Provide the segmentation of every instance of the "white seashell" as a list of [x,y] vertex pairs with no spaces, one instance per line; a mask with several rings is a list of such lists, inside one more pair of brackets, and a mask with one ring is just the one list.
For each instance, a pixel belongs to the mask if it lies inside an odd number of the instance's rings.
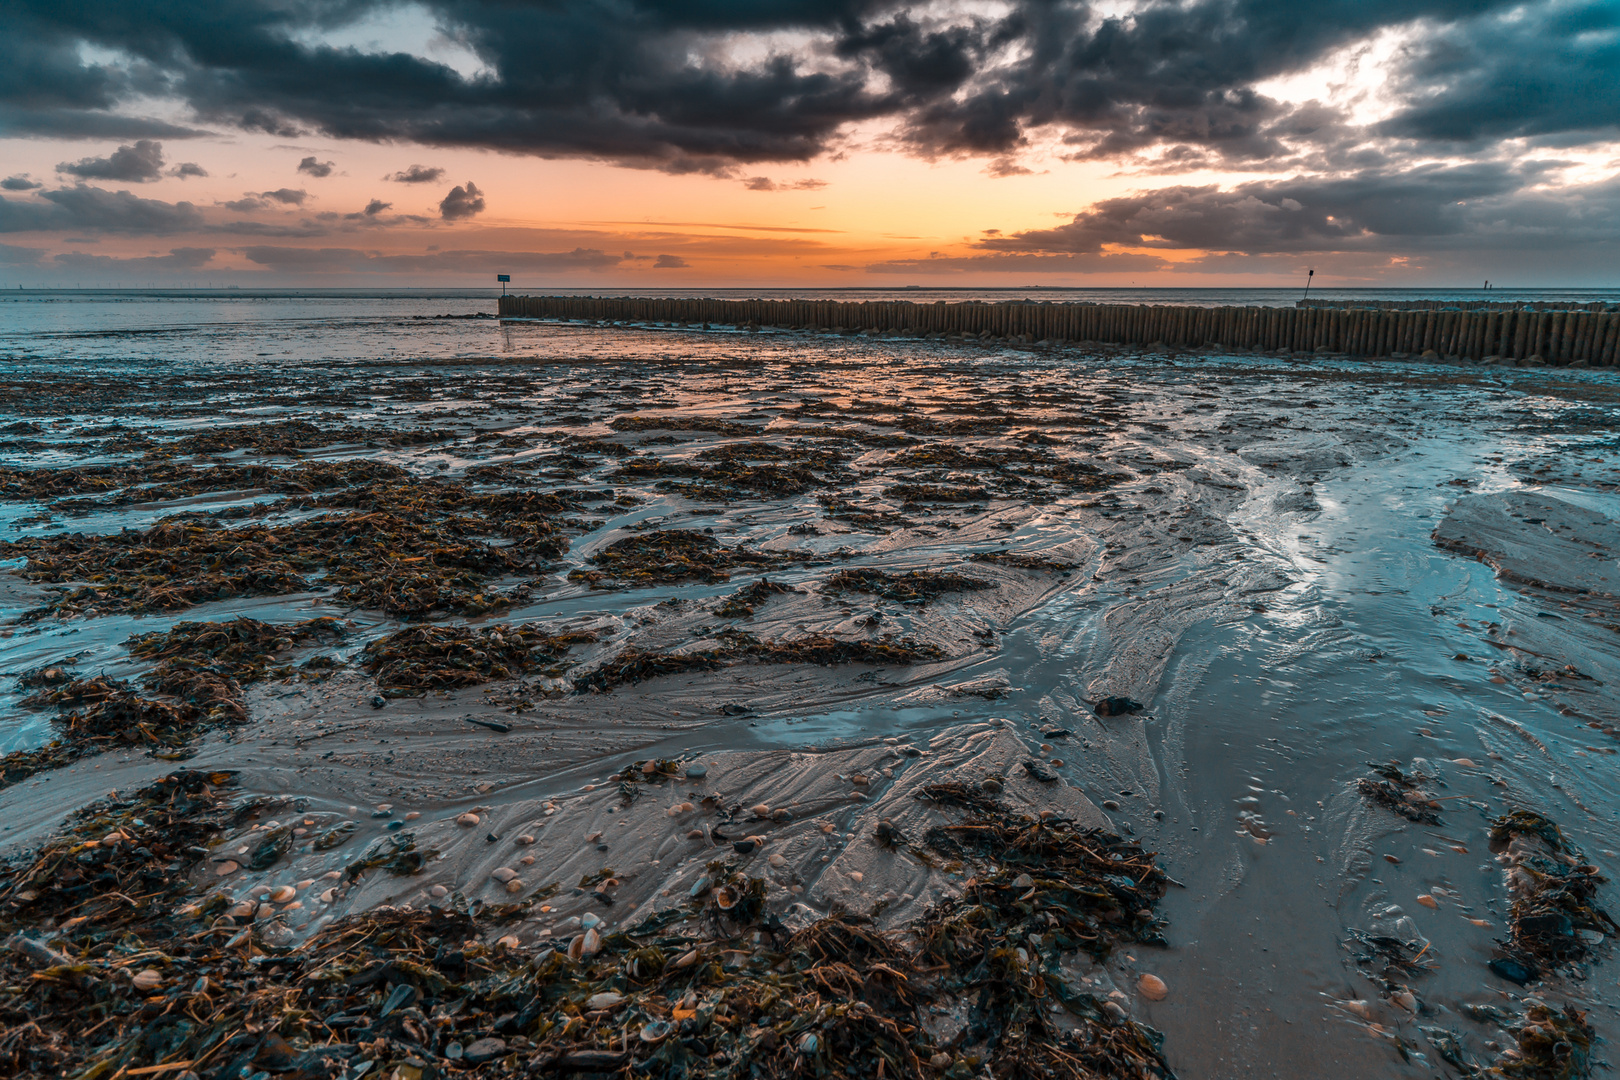
[[269,895],[272,903],[281,904],[288,903],[296,897],[298,890],[292,885],[281,885],[272,889]]
[[1021,873],[1014,878],[1011,884],[1016,888],[1030,888],[1033,884],[1033,878],[1027,873]]
[[339,880],[343,875],[341,871],[334,870],[322,875],[322,879],[327,880]]
[[602,924],[602,919],[594,913],[587,912],[578,918],[579,925],[586,929],[590,929],[598,926]]
[[623,995],[613,991],[607,991],[591,995],[586,1001],[586,1007],[591,1010],[610,1009],[615,1008],[625,1000]]
[[698,960],[698,952],[695,950],[691,950],[679,957],[674,963],[675,968],[686,968],[691,966]]
[[582,957],[592,956],[599,952],[602,946],[601,936],[597,930],[593,928],[587,929],[581,937],[582,945],[581,953]]
[[136,989],[143,992],[148,992],[155,989],[161,985],[163,981],[161,974],[157,970],[148,968],[136,973],[133,977],[133,984]]
[[1163,1000],[1168,995],[1168,988],[1162,979],[1153,974],[1145,973],[1139,977],[1137,985],[1139,992],[1147,999],[1153,1001]]
[[329,904],[333,903],[336,897],[336,889],[330,888],[319,894],[319,899],[322,903]]
[[416,820],[421,816],[419,811],[409,811],[404,816],[404,820],[409,821]]
[[256,905],[251,901],[241,901],[227,910],[225,914],[233,918],[244,918],[251,917],[256,909]]
[[263,903],[258,906],[256,910],[256,916],[260,919],[269,919],[274,913],[274,909],[269,903]]

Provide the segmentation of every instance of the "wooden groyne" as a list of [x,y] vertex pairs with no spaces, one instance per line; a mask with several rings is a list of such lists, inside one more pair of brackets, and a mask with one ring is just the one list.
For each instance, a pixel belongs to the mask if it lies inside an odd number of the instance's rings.
[[500,298],[500,318],[782,329],[1026,341],[1079,342],[1170,348],[1222,347],[1230,349],[1398,358],[1424,356],[1471,361],[1548,363],[1556,365],[1613,366],[1620,339],[1620,310],[1564,307],[1554,309],[1445,306],[1328,306],[1312,302],[1292,307],[1146,305],[1037,301],[868,301],[546,296],[511,295]]

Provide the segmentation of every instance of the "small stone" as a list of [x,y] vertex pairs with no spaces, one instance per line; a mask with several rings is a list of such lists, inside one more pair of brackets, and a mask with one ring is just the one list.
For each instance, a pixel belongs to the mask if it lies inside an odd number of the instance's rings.
[[420,812],[414,811],[409,811],[404,816],[404,820],[409,821],[418,819],[421,815]]
[[319,894],[319,899],[322,903],[329,904],[333,903],[336,897],[336,890],[330,888]]
[[239,864],[231,860],[225,860],[215,865],[215,873],[219,876],[227,876],[234,873],[241,868]]
[[518,876],[516,871],[508,867],[498,867],[491,872],[491,877],[503,884],[510,881]]
[[686,767],[685,774],[688,779],[701,779],[706,777],[708,771],[707,766],[701,763],[689,763]]
[[771,813],[771,808],[766,804],[757,804],[751,808],[751,812],[759,818],[768,818]]
[[751,854],[757,848],[757,843],[752,839],[742,839],[734,842],[733,847],[736,852],[744,855]]
[[[480,816],[474,813],[469,812],[459,815],[456,819],[457,824],[464,827],[476,827],[480,822]],[[481,1042],[494,1041],[499,1040],[481,1040]]]
[[437,884],[432,886],[429,890],[430,895],[435,898],[441,898],[448,895],[449,889],[445,886],[441,884]]
[[522,880],[515,877],[505,883],[505,889],[508,894],[516,895],[520,893],[525,886]]
[[461,1054],[462,1059],[473,1064],[481,1064],[499,1057],[506,1053],[507,1045],[504,1039],[493,1037],[477,1040],[464,1048]]
[[1103,801],[1101,805],[1103,809],[1111,811],[1117,811],[1121,809],[1120,803],[1112,799],[1108,799]]
[[528,834],[524,834],[519,836],[515,839],[515,843],[520,846],[527,846],[535,843],[535,837]]
[[787,860],[783,855],[776,853],[770,856],[768,860],[769,864],[773,867],[779,868],[786,865]]
[[520,864],[526,866],[533,865],[536,860],[534,855],[525,855],[519,859]]

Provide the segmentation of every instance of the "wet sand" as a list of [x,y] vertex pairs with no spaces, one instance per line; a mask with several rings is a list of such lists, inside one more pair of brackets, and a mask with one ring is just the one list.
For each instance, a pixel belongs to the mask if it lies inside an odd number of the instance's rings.
[[[632,922],[678,897],[734,838],[759,837],[747,863],[786,920],[851,909],[899,926],[961,881],[873,842],[879,820],[920,834],[937,813],[913,797],[922,784],[999,778],[1012,805],[1056,812],[1140,838],[1180,883],[1161,904],[1170,948],[1122,950],[1098,978],[1122,989],[1132,1015],[1166,1032],[1165,1054],[1181,1076],[1431,1075],[1442,1068],[1423,1027],[1453,1030],[1476,1055],[1503,1034],[1470,1018],[1463,1006],[1526,995],[1581,1005],[1605,1038],[1616,1025],[1602,952],[1525,990],[1488,971],[1509,896],[1484,836],[1493,816],[1523,806],[1554,818],[1600,867],[1620,859],[1616,782],[1617,491],[1613,376],[1198,354],[1135,354],[639,329],[521,326],[491,330],[505,352],[446,363],[375,359],[157,371],[38,361],[10,376],[11,423],[3,464],[34,469],[153,462],[149,449],[117,455],[106,443],[139,432],[158,443],[228,424],[304,420],[319,430],[426,433],[401,445],[339,439],[293,456],[222,447],[172,461],[213,467],[366,459],[479,491],[567,491],[579,509],[556,515],[568,550],[554,562],[486,582],[510,601],[472,619],[438,610],[430,621],[588,631],[599,638],[525,678],[379,700],[361,650],[404,623],[319,590],[234,597],[156,613],[48,609],[72,583],[0,578],[0,669],[14,674],[74,657],[79,674],[139,675],[123,641],[185,620],[342,618],[354,623],[342,644],[297,649],[344,662],[331,678],[259,681],[245,690],[249,723],[203,733],[186,767],[236,768],[245,791],[280,798],[311,836],[344,820],[358,823],[347,843],[213,881],[240,894],[345,866],[397,822],[436,857],[413,878],[375,877],[284,917],[301,934],[376,904],[433,904],[435,887],[493,901],[509,895],[493,869],[566,889],[517,935],[538,943],[595,903],[576,880],[610,869],[618,881],[609,923]],[[262,489],[205,490],[154,503],[113,491],[0,502],[5,539],[145,529],[175,513],[218,514],[222,524],[289,523],[335,511]],[[88,800],[166,775],[174,762],[112,750],[0,789],[0,846],[27,852]],[[580,693],[573,683],[629,648],[664,656],[717,650],[734,630],[764,642],[905,642],[917,655],[908,665],[766,663],[729,653],[723,664]],[[775,560],[731,567],[725,580],[582,582],[610,544],[664,530],[688,530]],[[1354,782],[1385,760],[1422,768],[1445,786],[1441,825],[1415,825],[1360,797]],[[1412,983],[1417,1017],[1357,968],[1351,931],[1423,937],[1433,967]],[[827,584],[841,570],[962,574],[979,585],[904,601]],[[6,748],[26,751],[50,738],[52,711],[24,709],[8,679]],[[622,791],[614,773],[654,758],[702,763],[706,776]],[[762,578],[784,586],[744,615],[720,615],[725,600]],[[1141,969],[1162,975],[1171,993],[1151,1002],[1134,990]],[[1099,716],[1093,702],[1128,697],[1143,709]],[[5,549],[0,564],[20,571],[25,551]]]

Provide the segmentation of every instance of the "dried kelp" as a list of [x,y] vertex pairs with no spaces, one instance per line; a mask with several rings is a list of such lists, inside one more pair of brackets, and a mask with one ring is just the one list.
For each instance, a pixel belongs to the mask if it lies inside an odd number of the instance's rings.
[[1435,779],[1418,770],[1408,773],[1403,772],[1397,763],[1380,764],[1367,763],[1379,779],[1360,778],[1355,785],[1362,796],[1386,808],[1415,823],[1436,825],[1440,824],[1439,805],[1421,786]]
[[290,649],[315,641],[336,641],[346,634],[343,624],[333,617],[321,617],[293,624],[276,625],[245,617],[225,622],[181,622],[166,632],[133,636],[126,643],[132,656],[160,661],[155,668],[141,677],[142,683],[150,689],[202,708],[211,719],[246,720],[241,701],[243,685],[273,676],[292,674],[290,667],[271,668]]
[[500,625],[476,628],[435,626],[410,627],[369,643],[362,652],[362,666],[391,697],[430,689],[463,687],[490,681],[520,677],[546,662],[554,662],[575,645],[597,642],[597,635],[586,630],[554,634],[532,624]]
[[1022,569],[1055,572],[1071,572],[1079,566],[1075,563],[1051,558],[1034,553],[1006,551],[977,552],[969,557],[971,561],[1016,567]]
[[715,670],[747,659],[764,663],[834,665],[839,664],[908,665],[915,662],[940,658],[944,654],[935,646],[890,636],[875,640],[844,640],[825,635],[814,635],[799,639],[767,641],[733,629],[716,634],[717,647],[702,650],[673,653],[644,651],[630,646],[608,661],[574,679],[575,692],[607,692],[620,685],[637,683],[649,678],[692,671]]
[[822,587],[827,592],[853,591],[877,595],[886,599],[904,602],[928,601],[950,592],[984,590],[998,587],[994,582],[955,573],[930,571],[912,571],[902,574],[892,574],[872,568],[858,568],[839,571],[828,578]]

